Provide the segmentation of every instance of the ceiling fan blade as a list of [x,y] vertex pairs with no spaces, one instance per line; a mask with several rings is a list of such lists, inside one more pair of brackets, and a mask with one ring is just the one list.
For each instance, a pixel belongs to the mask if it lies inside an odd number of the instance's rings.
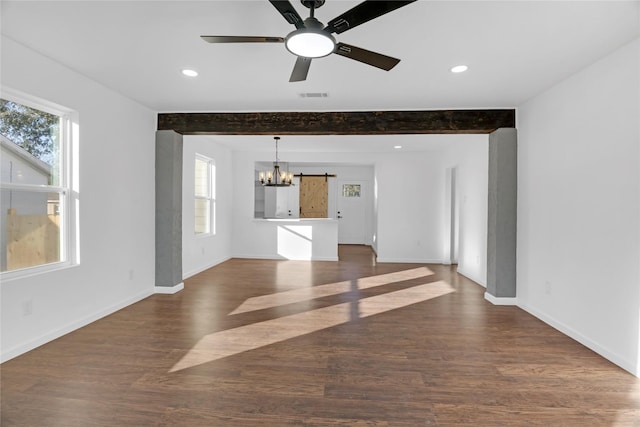
[[303,20],[288,0],[269,0],[270,2],[289,23],[295,25],[299,29],[304,27],[304,23]]
[[205,41],[211,43],[283,43],[285,38],[279,37],[273,37],[251,36],[200,36]]
[[342,56],[388,71],[400,62],[399,59],[391,57],[343,43],[337,43],[335,53]]
[[341,33],[392,11],[416,1],[416,0],[389,1],[367,0],[328,22],[325,30],[331,33]]
[[306,80],[312,58],[300,57],[300,55],[297,59],[292,72],[289,82],[295,82],[302,81]]

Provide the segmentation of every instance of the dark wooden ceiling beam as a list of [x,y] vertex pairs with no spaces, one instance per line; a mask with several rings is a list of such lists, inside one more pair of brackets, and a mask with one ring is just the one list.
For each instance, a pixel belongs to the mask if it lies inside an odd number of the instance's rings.
[[499,128],[515,128],[515,109],[491,109],[489,110],[440,110],[418,111],[340,112],[264,112],[242,113],[158,113],[158,130],[172,130],[185,135],[224,134],[231,135],[349,135],[384,134],[483,134],[490,133]]

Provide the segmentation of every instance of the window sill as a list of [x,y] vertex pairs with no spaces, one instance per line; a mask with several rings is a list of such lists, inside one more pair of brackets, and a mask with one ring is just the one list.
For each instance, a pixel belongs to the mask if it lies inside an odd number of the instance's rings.
[[197,233],[196,235],[195,233],[195,238],[198,239],[207,238],[215,236],[215,234],[213,233]]
[[32,277],[53,272],[64,270],[78,266],[79,264],[68,262],[58,262],[39,266],[31,267],[10,271],[0,273],[0,280],[4,283],[8,282]]

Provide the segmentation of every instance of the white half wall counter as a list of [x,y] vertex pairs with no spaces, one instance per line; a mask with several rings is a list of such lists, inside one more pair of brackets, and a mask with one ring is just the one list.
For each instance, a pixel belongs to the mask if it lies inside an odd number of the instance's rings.
[[338,261],[338,219],[311,218],[309,219],[257,219],[247,222],[241,233],[237,238],[250,241],[238,246],[247,249],[251,252],[233,254],[238,258],[281,259],[324,261]]

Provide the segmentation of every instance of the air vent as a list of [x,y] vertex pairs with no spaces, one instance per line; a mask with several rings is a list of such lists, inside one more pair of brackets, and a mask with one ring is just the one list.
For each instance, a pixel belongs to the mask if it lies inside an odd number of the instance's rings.
[[328,93],[324,92],[310,92],[306,93],[299,93],[300,97],[305,98],[326,98],[328,97]]

